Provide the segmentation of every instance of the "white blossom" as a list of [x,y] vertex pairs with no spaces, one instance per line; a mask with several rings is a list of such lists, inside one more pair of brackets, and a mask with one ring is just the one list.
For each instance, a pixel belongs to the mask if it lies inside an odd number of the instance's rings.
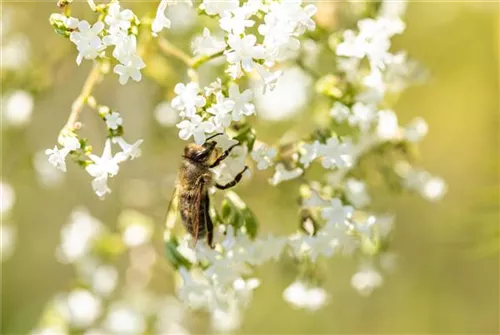
[[228,63],[235,65],[237,70],[237,76],[233,76],[234,79],[239,77],[241,74],[241,69],[250,72],[255,66],[254,60],[264,58],[264,50],[262,46],[256,45],[257,40],[255,35],[250,34],[243,37],[236,35],[231,34],[228,38],[228,44],[231,49],[225,52]]
[[77,209],[72,212],[70,220],[61,230],[61,242],[57,252],[60,260],[66,263],[71,263],[81,261],[91,249],[93,243],[103,231],[103,225],[99,220],[93,217],[85,210]]
[[362,295],[366,296],[371,294],[374,289],[382,285],[383,279],[379,272],[370,266],[364,267],[352,276],[351,281],[351,285]]
[[210,121],[204,121],[199,115],[195,115],[189,120],[184,120],[177,124],[177,128],[180,129],[179,133],[179,137],[184,140],[187,140],[191,137],[193,137],[196,143],[200,145],[204,143],[206,139],[206,133],[212,133],[215,129],[215,125]]
[[161,32],[164,28],[170,28],[171,24],[171,21],[166,17],[165,12],[168,5],[169,0],[161,0],[156,12],[155,18],[152,24],[152,35],[156,37],[160,31]]
[[129,29],[131,25],[131,20],[133,19],[134,15],[132,11],[128,9],[122,10],[120,8],[120,4],[117,2],[115,2],[110,5],[108,9],[108,13],[104,19],[105,23],[109,26],[109,32],[112,33],[121,30],[125,31]]
[[225,12],[227,11],[231,11],[239,7],[239,1],[237,0],[226,0],[222,1],[218,0],[203,0],[203,2],[200,6],[200,9],[204,10],[208,15],[221,15]]
[[9,212],[11,210],[15,203],[16,199],[15,192],[12,186],[8,183],[4,181],[0,181],[0,212],[1,214],[5,214]]
[[111,140],[107,139],[104,147],[102,157],[100,157],[90,153],[89,158],[94,162],[86,167],[87,172],[93,177],[92,186],[96,194],[100,197],[102,197],[111,192],[107,185],[107,179],[116,175],[119,170],[119,163],[127,159],[127,157],[122,151],[113,156],[111,149]]
[[220,27],[227,32],[236,36],[243,34],[247,28],[252,27],[256,21],[248,19],[249,13],[246,7],[238,7],[231,11],[224,11],[221,16],[219,23]]
[[228,90],[229,95],[229,99],[235,103],[232,109],[232,119],[235,121],[240,121],[243,116],[249,116],[255,113],[255,106],[251,102],[253,97],[252,90],[248,89],[240,93],[238,84],[231,84]]
[[69,152],[68,150],[64,148],[60,149],[56,146],[55,145],[53,149],[46,149],[45,154],[49,156],[48,161],[55,167],[64,172],[66,172],[66,164],[65,159]]
[[143,140],[141,139],[140,139],[135,142],[136,143],[130,144],[124,140],[122,136],[112,137],[112,142],[118,144],[122,150],[122,152],[126,157],[131,159],[132,160],[141,156],[141,149],[138,147],[142,144]]
[[145,67],[145,64],[141,57],[137,56],[134,56],[129,59],[125,63],[116,65],[113,70],[115,73],[119,75],[119,82],[123,85],[127,83],[129,78],[133,79],[135,81],[139,81],[143,78],[140,70]]
[[208,56],[222,51],[226,48],[226,44],[223,39],[219,39],[211,35],[210,30],[205,27],[202,35],[195,38],[192,45],[193,50],[195,55],[200,56]]
[[340,102],[336,101],[330,111],[330,115],[338,122],[342,122],[348,119],[350,113],[350,109],[346,106]]
[[353,208],[350,206],[343,206],[341,200],[337,198],[330,199],[330,206],[322,209],[321,214],[324,219],[328,222],[334,224],[343,224],[346,220],[350,218],[353,212]]
[[298,167],[291,170],[286,169],[286,168],[283,163],[278,163],[275,168],[275,172],[273,176],[269,181],[271,185],[275,186],[284,181],[286,181],[294,179],[302,175],[304,170]]
[[428,132],[428,126],[426,122],[426,121],[421,118],[415,118],[410,124],[405,127],[405,138],[409,141],[414,143],[419,142],[422,138],[426,136]]
[[232,119],[232,112],[235,105],[234,101],[226,97],[220,92],[216,94],[216,102],[212,104],[210,108],[207,109],[207,112],[214,115],[213,120],[217,131],[223,131],[223,129],[228,127],[231,123]]
[[390,140],[398,136],[399,130],[398,122],[396,114],[390,110],[383,110],[378,112],[378,116],[377,133],[378,137],[383,140]]
[[116,268],[112,266],[107,265],[103,265],[96,268],[92,276],[91,285],[93,291],[97,294],[105,297],[112,293],[117,286],[118,278],[118,272]]
[[121,305],[120,303],[115,303],[117,304],[112,305],[110,309],[104,322],[106,329],[116,334],[139,334],[143,333],[146,329],[146,321],[143,315],[137,311],[125,305]]
[[216,167],[211,170],[214,172],[215,178],[220,184],[225,184],[231,181],[241,172],[245,169],[245,164],[246,158],[248,154],[248,150],[247,146],[236,146],[231,152],[227,158]]
[[78,22],[78,31],[71,32],[70,36],[70,40],[76,45],[79,52],[76,62],[79,66],[82,59],[95,59],[99,54],[105,47],[100,37],[98,36],[104,28],[105,24],[101,21],[96,22],[93,26],[90,26],[89,22],[83,20]]
[[76,328],[87,327],[93,324],[97,319],[100,315],[102,311],[102,304],[100,300],[95,296],[86,290],[80,289],[76,289],[68,294],[67,301],[67,307],[70,320],[70,323],[76,327]]
[[341,143],[337,137],[332,137],[327,140],[326,144],[320,147],[319,151],[322,157],[321,163],[324,168],[329,169],[336,167],[347,167],[352,165],[352,151],[353,151],[351,143],[349,141],[345,141]]
[[263,145],[253,151],[252,151],[251,155],[254,160],[257,164],[257,168],[260,170],[264,170],[273,165],[273,159],[277,156],[277,152],[275,148],[269,148]]
[[116,112],[112,112],[105,115],[105,121],[108,128],[114,130],[118,129],[118,127],[122,125],[123,121],[123,119],[120,114]]
[[317,287],[310,287],[306,286],[303,282],[297,281],[286,288],[283,293],[283,297],[287,302],[296,307],[310,310],[314,311],[322,307],[326,302],[327,298],[327,294],[325,290],[321,288]]
[[365,183],[359,180],[353,178],[349,178],[346,182],[346,196],[350,203],[352,203],[354,207],[358,208],[362,208],[369,204],[371,200],[367,192]]
[[198,84],[193,82],[191,82],[186,85],[179,83],[175,86],[174,91],[177,95],[171,102],[172,107],[182,112],[180,116],[194,117],[196,113],[196,109],[205,106],[206,102],[205,98],[200,94],[200,90]]
[[317,140],[312,143],[313,144],[304,143],[301,145],[300,150],[301,155],[300,156],[299,162],[304,165],[305,168],[308,168],[312,162],[313,161],[321,154],[323,150],[323,146]]
[[3,99],[2,104],[2,116],[6,124],[18,127],[21,127],[26,125],[30,122],[34,105],[34,100],[32,96],[27,92],[22,90],[18,90],[9,94]]

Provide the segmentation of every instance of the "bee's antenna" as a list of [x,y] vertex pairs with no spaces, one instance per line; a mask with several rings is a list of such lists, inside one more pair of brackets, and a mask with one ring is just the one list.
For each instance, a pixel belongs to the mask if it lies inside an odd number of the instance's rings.
[[210,140],[218,136],[223,135],[223,133],[217,133],[213,135],[212,135],[206,139],[206,141]]

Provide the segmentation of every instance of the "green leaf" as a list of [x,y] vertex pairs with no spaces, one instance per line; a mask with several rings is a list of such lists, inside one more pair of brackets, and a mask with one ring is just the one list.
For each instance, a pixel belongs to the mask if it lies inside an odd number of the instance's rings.
[[190,269],[192,265],[177,249],[178,243],[177,239],[172,236],[167,240],[165,242],[164,249],[164,253],[165,257],[172,265],[176,269],[183,267]]
[[254,214],[238,195],[232,191],[228,191],[225,195],[225,199],[222,201],[221,216],[225,223],[232,225],[237,230],[244,227],[246,231],[251,238],[255,238],[257,234],[258,228],[258,222]]

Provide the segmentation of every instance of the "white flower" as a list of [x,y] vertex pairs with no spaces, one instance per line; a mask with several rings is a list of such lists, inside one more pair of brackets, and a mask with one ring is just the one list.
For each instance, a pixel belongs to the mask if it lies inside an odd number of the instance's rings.
[[198,84],[193,82],[191,82],[186,85],[179,83],[175,86],[174,91],[177,95],[171,102],[172,107],[182,112],[181,116],[191,117],[195,116],[196,112],[196,108],[199,108],[205,106],[206,100],[202,95],[199,95],[200,91]]
[[393,111],[389,110],[383,110],[378,112],[378,116],[377,133],[378,137],[383,140],[389,140],[394,138],[398,135],[399,131],[398,121],[396,115]]
[[353,204],[355,208],[360,208],[364,207],[369,204],[371,200],[366,190],[366,186],[364,182],[357,180],[353,178],[349,178],[346,182],[346,195],[349,202]]
[[91,28],[90,24],[87,21],[83,20],[78,23],[78,31],[71,32],[70,36],[70,40],[76,45],[79,52],[76,62],[79,66],[82,59],[95,59],[98,55],[105,47],[102,42],[100,37],[98,35],[104,28],[104,23],[101,21],[96,22]]
[[203,0],[203,2],[200,6],[200,9],[204,10],[208,15],[220,15],[224,13],[226,11],[231,11],[239,7],[239,1],[237,0],[223,0],[225,1],[217,0]]
[[10,211],[14,205],[16,197],[15,194],[13,187],[9,184],[3,181],[0,181],[0,214],[4,214]]
[[334,137],[330,137],[327,141],[325,145],[321,146],[320,153],[323,157],[321,162],[324,168],[329,169],[336,167],[346,167],[351,166],[353,161],[352,152],[353,151],[351,143],[347,141],[340,143],[338,138]]
[[116,112],[111,112],[113,113],[106,114],[105,117],[105,121],[108,128],[114,130],[118,129],[118,127],[122,125],[123,121],[123,120],[120,114]]
[[121,11],[120,8],[120,4],[117,2],[115,2],[110,5],[108,9],[108,13],[104,19],[105,23],[109,25],[109,32],[112,33],[121,30],[125,31],[129,29],[131,25],[131,20],[133,19],[134,15],[132,11],[128,9]]
[[2,115],[7,124],[14,126],[20,127],[25,125],[30,122],[34,104],[33,98],[27,91],[18,90],[8,95],[3,102]]
[[207,96],[214,95],[217,93],[222,91],[222,82],[220,78],[217,78],[216,80],[212,82],[207,86],[205,86],[204,91],[205,95]]
[[406,126],[405,131],[405,138],[409,141],[414,143],[419,142],[422,138],[426,136],[428,132],[428,126],[425,120],[421,118],[415,118],[410,124]]
[[226,48],[226,44],[223,39],[218,39],[212,36],[209,29],[205,27],[202,36],[199,36],[194,39],[192,46],[195,55],[200,56],[207,56],[218,53]]
[[445,182],[442,178],[438,177],[431,177],[431,178],[427,180],[423,186],[421,193],[427,199],[431,201],[436,201],[442,199],[446,192],[447,188],[447,186]]
[[142,334],[146,329],[146,321],[143,315],[127,306],[123,306],[118,303],[112,305],[104,322],[106,329],[116,334]]
[[214,172],[215,178],[218,182],[224,184],[229,182],[233,180],[245,167],[245,162],[248,152],[247,146],[238,146],[233,149],[229,155],[225,160],[212,170]]
[[69,152],[69,150],[65,148],[60,149],[56,146],[55,145],[53,149],[46,149],[45,154],[49,156],[48,161],[55,167],[64,172],[66,172],[66,166],[65,159]]
[[171,103],[167,101],[163,101],[157,105],[154,111],[155,118],[157,122],[161,125],[166,127],[175,125],[178,121],[179,120],[179,116],[177,112],[172,108]]
[[98,220],[90,215],[84,210],[74,210],[71,214],[70,222],[61,228],[61,242],[57,251],[58,259],[65,263],[72,263],[83,259],[91,249],[93,243],[101,233],[103,224]]
[[235,35],[229,35],[228,40],[228,45],[230,46],[230,50],[225,52],[227,60],[230,64],[234,64],[237,69],[242,69],[249,72],[254,68],[255,64],[254,59],[260,59],[264,58],[264,50],[262,46],[256,45],[257,40],[255,36],[251,34],[242,37]]
[[251,115],[255,113],[255,106],[251,102],[253,96],[252,91],[248,89],[240,93],[238,84],[232,84],[229,88],[229,98],[234,102],[234,106],[232,112],[232,117],[234,121],[240,121],[243,116],[247,116]]
[[338,122],[342,122],[348,119],[350,112],[349,108],[340,102],[336,101],[330,111],[330,115]]
[[72,134],[60,136],[57,141],[63,146],[63,148],[69,151],[73,151],[79,149],[81,146],[79,139],[73,134]]
[[122,64],[118,64],[114,67],[113,71],[119,75],[119,82],[123,85],[127,83],[129,78],[131,78],[135,81],[139,81],[142,79],[142,75],[140,69],[144,68],[145,64],[141,57],[135,56],[129,59],[126,63]]
[[[14,247],[16,242],[17,230],[15,226],[5,222],[5,216],[2,217],[3,221],[0,227],[0,261],[4,261],[10,258],[14,250]],[[2,208],[2,215],[4,212],[4,208],[3,200],[7,198],[3,193],[5,190],[5,185],[6,184],[2,183],[2,204],[0,204]]]
[[[254,63],[255,67],[258,73],[261,78],[263,83],[261,91],[262,95],[266,96],[268,92],[273,91],[277,85],[278,81],[278,79],[282,76],[284,72],[280,70],[277,70],[273,72],[272,71],[268,71],[265,67],[257,63]],[[282,114],[288,114],[286,113],[279,113]],[[295,110],[298,108],[294,109]]]
[[296,307],[306,309],[313,311],[317,310],[323,306],[326,302],[327,298],[327,294],[325,290],[321,288],[317,287],[307,287],[303,282],[297,281],[293,283],[283,291],[283,297],[287,302]]
[[231,34],[238,35],[238,36],[244,33],[246,28],[251,27],[255,24],[255,21],[248,19],[249,14],[246,7],[240,7],[230,11],[224,11],[219,22],[220,28]]
[[206,139],[206,133],[212,133],[215,129],[215,125],[210,121],[203,121],[200,115],[195,115],[189,120],[182,120],[176,127],[180,129],[179,133],[179,137],[184,140],[187,140],[191,137],[193,137],[196,143],[200,145],[204,143]]
[[[252,86],[254,88],[255,100],[259,117],[266,120],[277,121],[285,120],[297,115],[308,103],[311,95],[310,86],[312,81],[310,76],[298,67],[287,68],[284,72],[276,71],[271,73],[265,72],[270,77],[265,77],[264,81],[266,81],[264,85],[265,92],[262,91],[260,82],[256,80]],[[257,65],[257,71],[264,71],[264,67]]]
[[171,24],[171,21],[165,16],[165,12],[168,5],[169,0],[161,0],[161,1],[157,9],[156,15],[154,20],[152,24],[152,35],[156,37],[160,31],[161,32],[164,28],[170,28]]
[[92,280],[91,285],[94,292],[101,296],[107,296],[116,288],[118,280],[118,272],[116,268],[112,266],[106,265],[102,265],[97,268],[94,272],[92,276]]
[[112,192],[107,186],[107,180],[108,176],[115,176],[119,170],[119,163],[124,161],[127,157],[124,153],[120,152],[113,156],[111,150],[111,140],[107,138],[102,156],[100,157],[90,153],[89,158],[94,162],[86,167],[87,172],[94,178],[92,186],[98,196],[102,197],[106,194]]
[[273,176],[269,181],[271,185],[275,186],[284,181],[286,181],[294,179],[302,175],[304,170],[298,167],[292,170],[287,170],[284,165],[283,163],[277,163],[275,172]]
[[240,142],[231,138],[227,135],[225,134],[221,134],[223,135],[220,135],[213,139],[216,141],[217,145],[217,147],[221,148],[222,151],[224,151],[228,149],[232,146]]
[[363,268],[353,275],[351,279],[351,285],[362,295],[366,296],[371,294],[374,289],[382,285],[383,279],[379,272],[378,272],[370,266]]
[[82,328],[91,326],[97,319],[101,314],[102,308],[101,301],[95,296],[86,290],[80,289],[76,289],[68,294],[67,301],[67,305],[70,321],[72,325],[78,328]]
[[309,167],[312,161],[318,157],[321,153],[323,146],[316,140],[311,144],[303,143],[300,148],[300,153],[301,153],[300,157],[299,162],[304,165],[305,169]]
[[141,156],[141,149],[138,147],[142,144],[143,140],[141,139],[137,140],[135,143],[131,144],[127,143],[121,136],[116,136],[118,137],[113,137],[112,141],[120,146],[124,155],[132,160]]
[[322,209],[321,214],[323,218],[328,222],[334,224],[344,224],[347,219],[350,218],[353,212],[353,208],[350,206],[343,206],[341,200],[337,198],[333,198],[330,202],[330,206]]
[[364,132],[368,131],[376,117],[376,114],[374,109],[372,106],[366,105],[360,102],[358,102],[353,105],[352,110],[352,114],[348,116],[348,121],[351,126],[357,125],[360,129]]
[[223,129],[228,127],[231,123],[232,119],[232,115],[231,113],[235,105],[234,101],[225,97],[222,93],[216,93],[216,102],[210,106],[206,111],[214,116],[213,121],[218,131],[223,131]]
[[259,149],[254,149],[251,154],[252,157],[257,164],[257,168],[260,170],[264,170],[273,165],[273,159],[277,156],[277,152],[275,148],[269,148],[264,145],[263,145],[258,148]]
[[136,224],[130,224],[124,229],[123,234],[123,242],[129,247],[136,247],[143,244],[147,243],[151,238],[153,232],[151,227],[145,224],[134,223]]

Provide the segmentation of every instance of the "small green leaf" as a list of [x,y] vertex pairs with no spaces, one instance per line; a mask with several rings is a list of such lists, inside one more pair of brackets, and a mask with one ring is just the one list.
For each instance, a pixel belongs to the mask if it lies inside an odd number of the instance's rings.
[[165,241],[164,249],[164,253],[165,257],[172,265],[176,269],[183,267],[190,269],[192,265],[186,258],[181,255],[177,249],[178,243],[177,239],[173,236]]

